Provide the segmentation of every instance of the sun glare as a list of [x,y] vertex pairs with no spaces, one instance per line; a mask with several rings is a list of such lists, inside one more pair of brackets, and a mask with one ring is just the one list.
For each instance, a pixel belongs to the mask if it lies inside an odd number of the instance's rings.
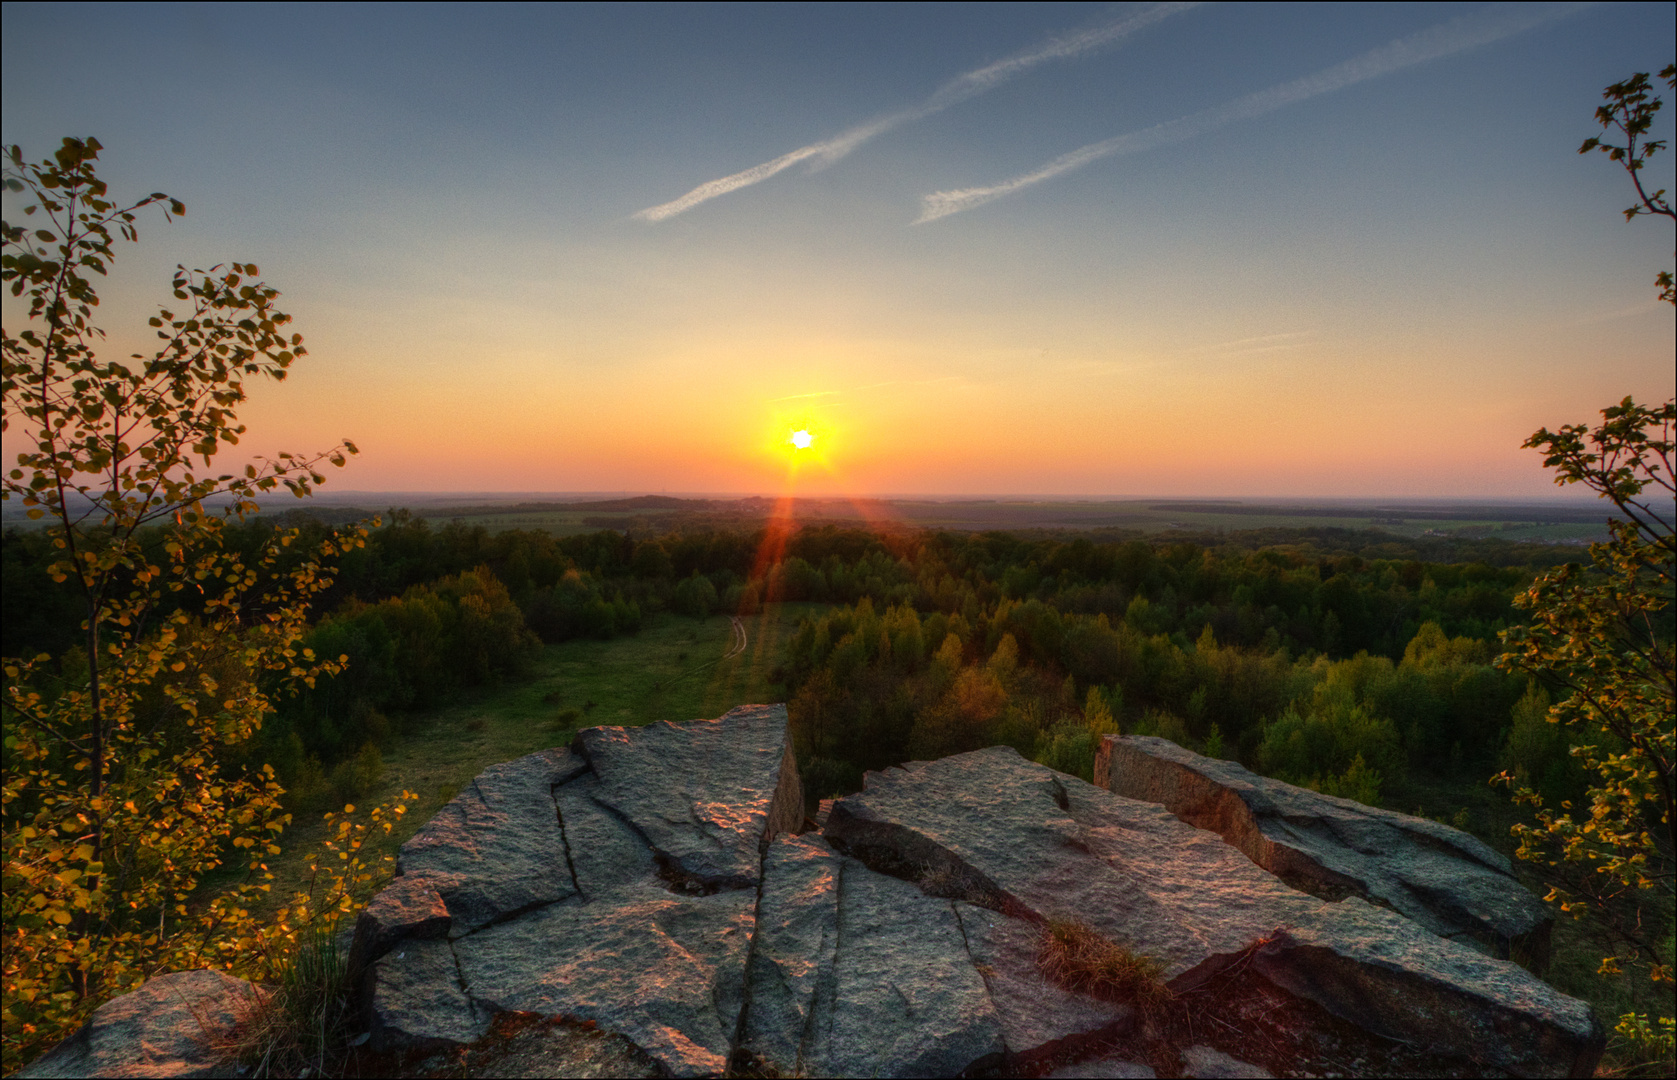
[[764,426],[759,429],[763,441],[759,446],[775,475],[786,469],[787,483],[796,483],[801,475],[805,481],[830,479],[834,464],[831,456],[844,445],[841,429],[835,428],[830,417],[816,416],[800,409],[774,413],[764,417]]

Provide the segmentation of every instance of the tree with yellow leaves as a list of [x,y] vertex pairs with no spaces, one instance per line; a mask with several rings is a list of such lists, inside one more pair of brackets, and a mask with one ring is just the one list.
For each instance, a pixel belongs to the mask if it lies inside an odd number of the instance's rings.
[[[5,148],[6,196],[23,202],[21,222],[4,221],[3,282],[28,304],[23,326],[3,330],[3,429],[22,428],[26,445],[3,480],[3,494],[46,525],[60,554],[51,575],[77,591],[85,616],[81,648],[67,655],[4,659],[3,728],[3,1045],[6,1073],[73,1028],[95,1005],[161,971],[208,965],[256,974],[322,905],[343,907],[365,865],[357,852],[366,826],[343,827],[333,841],[346,857],[320,890],[260,924],[251,914],[252,902],[270,888],[266,864],[287,821],[271,768],[241,766],[238,756],[280,694],[340,667],[299,647],[311,599],[330,584],[329,562],[364,535],[351,529],[305,551],[295,531],[272,531],[258,552],[241,554],[223,543],[224,526],[256,510],[255,496],[284,487],[301,497],[324,480],[318,469],[356,452],[349,441],[311,458],[288,455],[218,474],[211,463],[245,432],[235,416],[250,377],[280,379],[305,350],[254,264],[175,273],[172,301],[150,318],[156,350],[117,361],[100,358],[95,277],[108,274],[118,237],[133,243],[138,212],[155,204],[170,218],[185,212],[181,202],[156,193],[129,205],[111,199],[96,172],[98,141],[67,139],[51,159],[32,164],[17,147]],[[244,864],[244,879],[201,901],[204,877],[231,862]]]
[[[1535,809],[1535,823],[1515,826],[1519,857],[1544,864],[1550,885],[1548,899],[1574,918],[1591,920],[1612,950],[1600,961],[1602,975],[1619,975],[1630,965],[1651,979],[1669,1010],[1673,971],[1673,919],[1677,840],[1673,769],[1677,761],[1677,699],[1674,694],[1677,545],[1673,532],[1675,402],[1646,407],[1628,398],[1602,411],[1602,423],[1539,430],[1523,445],[1541,450],[1559,485],[1583,484],[1615,506],[1609,541],[1591,546],[1592,567],[1568,564],[1541,576],[1515,603],[1530,613],[1529,624],[1506,632],[1503,668],[1525,670],[1557,694],[1547,720],[1569,730],[1573,752],[1591,782],[1583,802],[1547,806],[1539,792],[1506,772],[1497,778]],[[1644,73],[1607,88],[1597,121],[1625,137],[1624,146],[1589,138],[1579,152],[1604,151],[1629,171],[1639,199],[1625,214],[1675,217],[1663,190],[1648,193],[1639,176],[1645,161],[1665,144],[1645,138],[1661,104]],[[1617,1030],[1669,1064],[1677,1037],[1673,1016],[1622,1015]],[[1659,299],[1677,305],[1670,272],[1659,272]],[[1677,89],[1677,64],[1659,74]]]

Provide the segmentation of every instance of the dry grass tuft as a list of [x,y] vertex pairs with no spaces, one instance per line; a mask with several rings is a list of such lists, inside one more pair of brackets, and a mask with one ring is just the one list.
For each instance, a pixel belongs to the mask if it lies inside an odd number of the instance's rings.
[[347,958],[339,951],[331,923],[314,931],[283,963],[278,986],[271,994],[247,1002],[235,1030],[216,1049],[226,1062],[240,1066],[239,1075],[253,1077],[329,1076],[338,1072],[351,1032]]
[[1083,923],[1073,920],[1050,920],[1044,929],[1039,956],[1039,966],[1048,979],[1071,991],[1104,1000],[1133,1005],[1146,1014],[1158,1013],[1175,1001],[1176,995],[1162,981],[1162,964],[1150,957],[1138,954],[1103,936]]
[[917,883],[924,894],[929,896],[949,898],[960,898],[960,887],[962,883],[959,875],[947,867],[934,867],[927,865],[923,867]]

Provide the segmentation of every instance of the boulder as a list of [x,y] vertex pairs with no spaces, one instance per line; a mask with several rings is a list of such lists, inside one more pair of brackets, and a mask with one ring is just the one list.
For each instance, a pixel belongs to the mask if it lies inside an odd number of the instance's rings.
[[589,774],[555,790],[554,795],[565,837],[565,850],[580,899],[587,904],[603,898],[626,886],[660,881],[659,862],[640,831],[627,821],[598,804],[593,797],[599,786],[597,778]]
[[752,995],[743,1040],[744,1049],[758,1064],[785,1075],[808,1075],[818,1071],[810,1060],[817,995],[833,991],[834,956],[838,945],[838,898],[843,859],[817,836],[782,838],[774,843],[765,856],[755,935],[748,976]]
[[664,1075],[654,1062],[623,1036],[602,1032],[595,1025],[558,1018],[533,1017],[526,1014],[511,1014],[499,1019],[489,1038],[469,1049],[463,1060],[457,1057],[447,1063],[446,1076],[496,1077],[500,1080],[549,1080],[553,1078],[623,1080],[630,1078],[656,1078]]
[[676,724],[661,722],[637,728],[599,727],[579,731],[572,748],[587,761],[600,784],[592,797],[638,829],[670,874],[686,878],[695,888],[744,888],[757,884],[762,841],[777,834],[795,832],[803,821],[803,798],[789,738],[785,705],[740,707],[716,720]]
[[[375,900],[357,927],[356,954],[373,956],[362,998],[378,1047],[395,1050],[481,1040],[495,1016],[516,1013],[594,1023],[602,1031],[626,1037],[668,1075],[715,1075],[725,1070],[739,1035],[763,852],[774,835],[802,824],[802,797],[790,752],[784,706],[739,709],[715,721],[584,730],[570,749],[547,751],[488,769],[402,849],[399,878]],[[449,933],[438,938],[434,893],[447,913]]]
[[1027,1070],[1039,1061],[1071,1054],[1131,1031],[1136,1024],[1133,1008],[1069,992],[1043,977],[1039,961],[1043,936],[1042,926],[1027,920],[1008,917],[958,900],[955,906],[972,961],[983,977],[1001,1024],[1003,1040],[1014,1070]]
[[1160,807],[1116,797],[1024,759],[1008,747],[995,747],[947,758],[913,771],[894,769],[866,775],[864,791],[836,802],[824,834],[835,847],[880,870],[927,882],[941,892],[1006,915],[1039,923],[1061,918],[1080,920],[1112,939],[1160,960],[1173,987],[1186,990],[1212,976],[1249,944],[1278,926],[1310,918],[1322,903],[1291,889],[1256,867],[1214,835],[1184,825]]
[[443,1049],[472,1042],[487,1033],[493,1014],[477,1006],[464,990],[453,945],[444,937],[401,942],[374,963],[364,978],[369,1046],[374,1051]]
[[622,1034],[674,1076],[719,1075],[726,1068],[743,1000],[743,975],[750,945],[755,897],[751,890],[732,890],[701,896],[676,895],[652,880],[583,902],[552,905],[455,941],[461,971],[474,1003],[491,1012],[517,1011],[595,1021],[604,1030]]
[[1237,763],[1203,757],[1160,737],[1107,736],[1098,751],[1094,782],[1117,795],[1161,805],[1186,823],[1218,834],[1253,861],[1296,888],[1330,901],[1353,895],[1398,912],[1441,936],[1470,942],[1499,957],[1520,959],[1540,972],[1547,963],[1551,918],[1543,904],[1515,878],[1508,860],[1471,835],[1442,824],[1322,794],[1254,774]]
[[543,751],[488,768],[399,849],[397,875],[425,877],[444,902],[452,922],[451,933],[459,935],[575,894],[575,883],[562,856],[565,846],[551,789],[586,771],[586,762],[563,749]]
[[[935,761],[918,769],[867,774],[865,791],[836,802],[824,832],[835,848],[887,873],[936,882],[938,890],[1004,915],[1036,921],[1076,918],[1112,940],[1160,961],[1172,989],[1192,989],[1255,949],[1270,980],[1369,1030],[1438,1047],[1522,1075],[1587,1074],[1600,1054],[1605,1037],[1586,1005],[1560,994],[1520,968],[1422,930],[1409,920],[1353,897],[1331,904],[1291,888],[1210,832],[1187,825],[1160,806],[1125,798],[1029,762],[1002,746]],[[1491,1027],[1519,1033],[1517,1037],[1486,1040]],[[1428,1006],[1428,996],[1452,1002],[1449,1009]]]
[[771,848],[765,860],[764,883],[750,971],[751,996],[741,1046],[760,1068],[787,1075],[942,1077],[1000,1064],[1005,1052],[1001,1021],[967,949],[959,918],[950,901],[926,896],[914,885],[880,874],[839,855],[817,837],[783,839]]
[[1601,1055],[1605,1037],[1587,1004],[1559,993],[1517,965],[1423,932],[1397,933],[1393,924],[1413,926],[1399,917],[1352,898],[1326,906],[1331,918],[1278,931],[1253,958],[1255,970],[1279,987],[1377,1035],[1494,1065],[1519,1076],[1591,1076]]
[[421,940],[446,936],[451,924],[450,915],[440,895],[423,874],[399,875],[368,904],[357,917],[349,950],[349,969],[354,979],[403,939]]
[[26,1078],[137,1077],[216,1077],[227,1073],[224,1042],[231,1038],[239,1022],[267,997],[267,989],[219,971],[206,969],[172,973],[154,977],[135,990],[102,1004],[78,1031],[14,1075]]

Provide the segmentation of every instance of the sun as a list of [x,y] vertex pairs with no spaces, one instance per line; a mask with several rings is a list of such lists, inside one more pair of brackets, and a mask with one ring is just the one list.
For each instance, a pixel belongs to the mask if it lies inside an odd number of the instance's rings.
[[801,410],[787,410],[765,418],[765,425],[759,430],[763,439],[758,449],[773,463],[775,471],[790,469],[793,476],[809,469],[830,471],[832,454],[843,445],[842,431],[834,427],[827,418]]

